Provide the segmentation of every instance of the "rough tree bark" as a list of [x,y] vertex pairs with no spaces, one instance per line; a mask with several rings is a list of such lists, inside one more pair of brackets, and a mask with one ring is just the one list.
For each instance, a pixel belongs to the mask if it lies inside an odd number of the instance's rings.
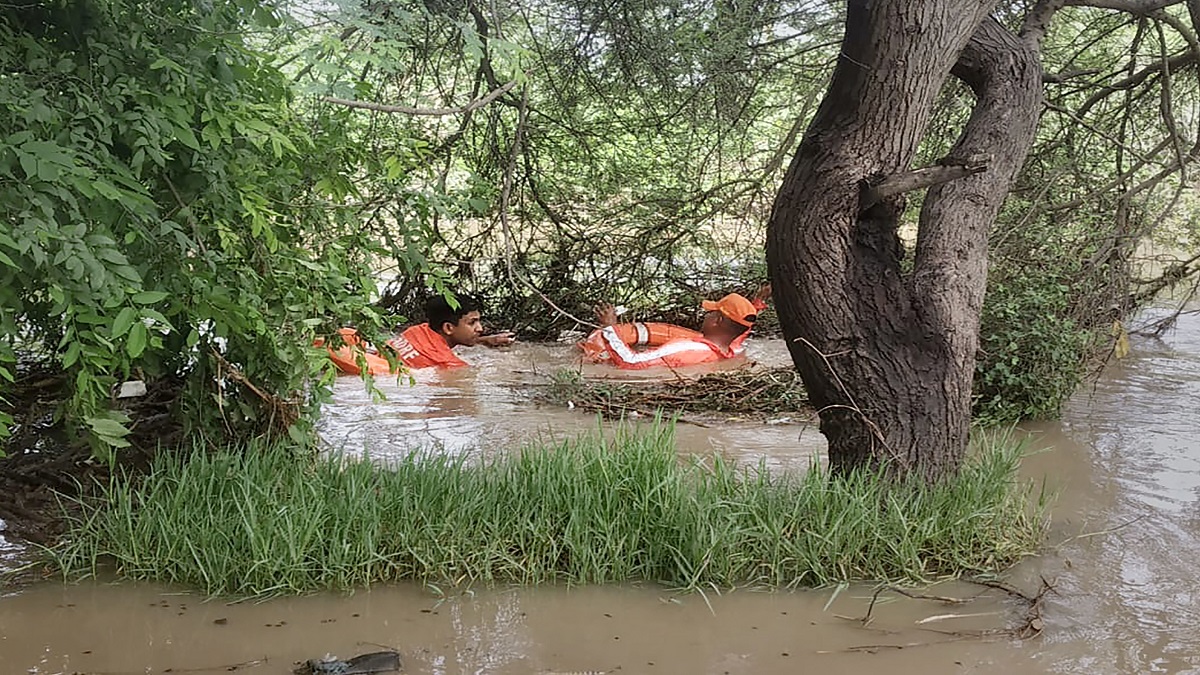
[[[937,480],[956,471],[965,452],[970,419],[971,390],[980,312],[986,281],[988,231],[1033,140],[1041,105],[1040,34],[1020,39],[988,16],[997,3],[984,0],[849,0],[841,55],[830,88],[798,149],[777,196],[768,228],[767,255],[783,330],[795,364],[818,411],[834,471],[884,464],[892,473]],[[976,95],[973,113],[941,168],[910,171],[910,164],[924,134],[936,99],[951,74],[963,80]],[[902,270],[903,248],[897,234],[908,190],[930,186],[920,216],[912,271]]]

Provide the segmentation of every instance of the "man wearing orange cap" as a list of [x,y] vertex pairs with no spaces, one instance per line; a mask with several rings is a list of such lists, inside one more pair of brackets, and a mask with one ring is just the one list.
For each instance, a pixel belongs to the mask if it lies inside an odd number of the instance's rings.
[[[601,328],[580,345],[593,360],[607,360],[621,369],[640,369],[658,366],[675,367],[707,363],[735,357],[743,353],[744,343],[759,313],[766,307],[765,301],[770,295],[771,289],[769,284],[762,287],[752,301],[737,293],[731,293],[716,301],[702,301],[702,307],[706,312],[700,332],[673,326],[663,326],[665,335],[670,336],[659,345],[640,337],[650,333],[645,324],[617,325],[615,307],[605,302],[594,309]],[[652,345],[647,351],[635,351],[626,335],[637,335],[636,343]],[[618,329],[631,326],[630,331]]]

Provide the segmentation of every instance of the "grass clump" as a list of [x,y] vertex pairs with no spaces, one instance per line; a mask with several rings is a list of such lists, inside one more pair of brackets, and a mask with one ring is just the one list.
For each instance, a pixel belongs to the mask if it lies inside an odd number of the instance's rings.
[[957,479],[937,486],[888,483],[877,475],[832,476],[818,466],[803,474],[768,474],[764,468],[742,470],[720,459],[679,460],[672,425],[659,423],[643,428],[622,427],[608,438],[599,433],[526,447],[520,452],[475,464],[456,458],[414,453],[385,470],[366,461],[343,458],[300,459],[283,448],[250,448],[242,452],[163,459],[144,480],[113,479],[74,522],[71,536],[54,553],[54,561],[67,575],[85,575],[111,563],[123,577],[189,584],[215,595],[256,596],[349,588],[405,578],[432,582],[601,583],[647,580],[687,589],[749,585],[789,587],[863,579],[910,583],[963,574],[1000,571],[1036,549],[1045,527],[1031,489],[1015,482],[1020,449],[1012,442],[998,442],[978,453]]

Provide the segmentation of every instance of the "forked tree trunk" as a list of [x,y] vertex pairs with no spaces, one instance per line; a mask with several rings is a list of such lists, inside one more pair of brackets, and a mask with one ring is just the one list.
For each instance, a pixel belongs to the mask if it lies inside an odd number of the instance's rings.
[[[832,467],[839,472],[865,465],[885,465],[896,474],[915,474],[934,481],[957,470],[968,440],[972,383],[980,312],[986,280],[988,230],[1033,140],[1041,102],[1041,74],[1035,43],[1022,41],[986,15],[996,3],[979,0],[849,0],[842,53],[829,90],[797,151],[775,202],[768,229],[767,255],[782,327],[794,362],[819,413]],[[939,166],[911,173],[910,163],[926,129],[933,106],[952,70],[976,93],[976,106],[955,147]],[[907,191],[931,183],[920,217],[913,271],[902,271],[903,250],[897,233]]]

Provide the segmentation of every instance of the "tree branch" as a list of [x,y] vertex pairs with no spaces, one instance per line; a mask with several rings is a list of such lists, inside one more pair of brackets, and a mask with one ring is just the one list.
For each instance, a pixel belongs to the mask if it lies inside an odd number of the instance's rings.
[[933,166],[888,176],[874,182],[863,181],[860,193],[859,209],[864,211],[885,198],[947,182],[985,171],[987,167],[987,161],[980,161],[955,165]]
[[[1077,126],[1111,142],[1116,147],[1123,148],[1125,152],[1139,160],[1143,165],[1150,160],[1138,149],[1129,145],[1123,140],[1094,124],[1082,119],[1066,108],[1051,102],[1045,102],[1045,106],[1047,110],[1053,111],[1071,119]],[[1151,151],[1151,155],[1155,154],[1164,147],[1160,145]]]
[[[1188,23],[1164,11],[1158,11],[1151,14],[1151,17],[1157,21],[1168,24],[1178,32],[1188,44],[1190,50],[1194,53],[1200,54],[1200,41],[1198,41],[1194,28],[1189,26]],[[1165,58],[1165,54],[1161,56]]]
[[359,109],[365,109],[388,113],[400,113],[425,116],[443,116],[470,112],[486,105],[510,90],[517,84],[517,80],[513,80],[482,97],[463,106],[455,108],[420,108],[405,106],[401,106],[351,100],[334,97],[322,97],[322,101]]
[[1117,10],[1140,16],[1174,5],[1181,4],[1184,0],[1066,0],[1065,5]]
[[1098,69],[1075,69],[1077,70],[1064,71],[1057,73],[1044,73],[1042,79],[1043,83],[1050,84],[1062,83],[1074,78],[1100,74],[1102,72]]
[[1172,145],[1182,180],[1187,181],[1187,166],[1178,128],[1175,121],[1171,98],[1172,94],[1171,72],[1166,57],[1166,51],[1167,47],[1165,34],[1160,21],[1156,26],[1160,49],[1160,57],[1162,61],[1163,82],[1160,88],[1160,108],[1162,118],[1170,134]]
[[1065,5],[1065,0],[1039,0],[1027,16],[1020,30],[1020,38],[1032,45],[1039,45],[1044,37],[1054,14]]
[[968,167],[979,163],[975,158],[988,157],[987,175],[939,184],[929,190],[922,205],[910,284],[914,304],[925,322],[946,327],[947,333],[968,354],[973,355],[977,346],[978,318],[986,285],[989,229],[1026,158],[1035,137],[1042,108],[1042,71],[1036,43],[1013,34],[994,19],[987,19],[980,25],[950,72],[973,90],[977,98],[972,113],[949,157]]
[[[1120,186],[1133,177],[1137,171],[1144,167],[1159,153],[1171,147],[1173,140],[1169,135],[1150,151],[1145,160],[1140,160],[1132,165],[1128,170],[1086,194],[1071,201],[1049,207],[1048,211],[1053,212],[1077,208],[1100,195],[1104,194]],[[1153,176],[1129,188],[1123,193],[1123,197],[1128,198],[1157,184],[1180,168],[1178,160],[1166,166]],[[1200,144],[1182,159],[1186,162],[1194,160],[1200,151]]]
[[1167,59],[1165,64],[1159,63],[1152,64],[1118,82],[1103,86],[1086,100],[1079,108],[1076,115],[1082,118],[1094,106],[1112,94],[1138,86],[1152,76],[1160,75],[1165,67],[1173,72],[1197,63],[1198,54],[1188,51]]

